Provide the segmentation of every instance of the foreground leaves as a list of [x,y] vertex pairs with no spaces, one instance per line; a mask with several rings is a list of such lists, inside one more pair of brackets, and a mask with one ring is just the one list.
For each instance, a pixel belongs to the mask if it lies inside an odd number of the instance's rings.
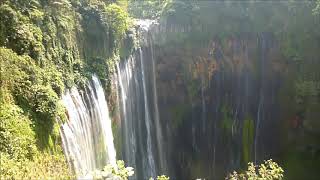
[[270,159],[271,160],[264,161],[264,163],[260,165],[255,166],[252,162],[248,163],[248,168],[245,172],[241,173],[239,173],[235,171],[226,178],[228,180],[279,180],[283,179],[284,175],[283,177],[284,170],[275,162],[274,162]]

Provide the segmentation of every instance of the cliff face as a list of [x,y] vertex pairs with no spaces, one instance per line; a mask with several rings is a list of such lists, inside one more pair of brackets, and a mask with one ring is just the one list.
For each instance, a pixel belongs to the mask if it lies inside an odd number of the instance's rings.
[[[156,83],[158,95],[160,118],[164,136],[164,146],[167,147],[168,167],[172,166],[170,176],[179,179],[201,178],[212,179],[221,179],[229,172],[235,169],[243,168],[248,162],[258,163],[265,159],[275,159],[285,168],[287,178],[317,177],[316,167],[320,165],[314,160],[319,158],[319,124],[315,117],[319,116],[319,78],[319,52],[319,33],[313,30],[319,26],[319,17],[311,15],[313,3],[298,4],[290,3],[269,4],[265,3],[184,2],[178,1],[166,6],[158,28],[151,32],[153,40],[154,57],[156,64]],[[309,170],[298,168],[302,164]],[[309,37],[302,32],[309,32]]]
[[[310,116],[300,106],[294,99],[295,94],[294,83],[296,67],[295,63],[289,62],[282,52],[280,46],[281,42],[271,33],[244,33],[237,36],[232,36],[221,38],[212,38],[206,42],[189,46],[185,44],[173,46],[169,44],[155,46],[156,70],[160,117],[164,130],[166,146],[168,150],[169,159],[176,177],[181,178],[221,178],[234,169],[245,166],[249,161],[258,162],[267,159],[273,158],[287,165],[285,154],[296,147],[291,144],[301,137],[299,128],[307,130],[306,124],[310,123],[316,125],[317,123],[311,118],[302,117],[301,113]],[[295,117],[301,124],[292,126]],[[301,143],[297,146],[308,147],[308,143]],[[315,141],[309,143],[314,144]]]

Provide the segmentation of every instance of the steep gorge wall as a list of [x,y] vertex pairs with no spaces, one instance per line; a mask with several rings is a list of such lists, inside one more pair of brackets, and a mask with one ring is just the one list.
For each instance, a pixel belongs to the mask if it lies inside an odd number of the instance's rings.
[[[317,52],[312,50],[320,46],[315,44],[311,45],[310,51],[300,52],[293,56],[288,56],[288,40],[292,43],[293,39],[284,38],[273,32],[250,32],[225,35],[217,34],[199,38],[201,31],[194,31],[186,25],[175,25],[166,23],[155,30],[155,43],[154,47],[156,66],[157,86],[160,118],[164,132],[164,143],[167,148],[171,176],[185,179],[198,177],[212,179],[219,179],[225,176],[228,172],[245,166],[249,162],[259,163],[263,160],[272,158],[279,162],[286,170],[288,178],[297,178],[305,176],[316,177],[316,169],[319,165],[316,160],[319,156],[319,131],[317,117],[319,113],[318,88],[319,74],[317,69],[319,65]],[[309,169],[298,169],[294,168],[301,163]],[[293,58],[304,58],[299,60]]]
[[[249,160],[258,163],[265,159],[274,159],[284,167],[288,178],[297,179],[305,177],[316,178],[317,174],[319,151],[319,120],[319,74],[319,33],[313,30],[319,26],[319,17],[312,15],[312,3],[255,3],[251,4],[241,3],[235,3],[185,2],[178,1],[164,8],[164,18],[160,20],[160,25],[152,31],[152,35],[156,66],[157,85],[160,119],[164,136],[164,145],[167,151],[170,177],[186,179],[195,178],[217,179],[222,178],[230,171],[244,167]],[[307,168],[297,168],[302,165]],[[309,32],[307,37],[304,32]]]
[[[181,178],[194,177],[216,178],[224,176],[227,172],[255,159],[254,153],[257,148],[257,162],[273,156],[281,150],[281,138],[277,138],[280,134],[283,124],[280,124],[278,94],[282,80],[285,75],[286,64],[281,61],[283,57],[279,51],[279,47],[273,37],[267,33],[259,35],[251,35],[245,34],[241,36],[210,40],[206,47],[183,47],[169,48],[163,47],[156,51],[157,73],[157,82],[160,113],[160,120],[165,124],[169,150],[174,165]],[[258,119],[261,121],[259,127],[255,127]]]

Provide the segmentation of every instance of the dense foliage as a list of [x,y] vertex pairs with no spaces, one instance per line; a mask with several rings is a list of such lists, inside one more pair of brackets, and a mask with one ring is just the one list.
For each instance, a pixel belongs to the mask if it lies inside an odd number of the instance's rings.
[[129,8],[128,10],[132,17],[133,16],[134,18],[143,19],[156,19],[160,18],[164,7],[169,3],[172,1],[168,0],[148,0],[142,1],[136,0],[138,1],[133,0],[129,2]]
[[21,160],[13,159],[4,154],[1,153],[1,168],[0,166],[1,179],[67,179],[74,179],[75,177],[69,171],[64,159],[64,155],[54,155],[46,153],[40,153],[31,160],[27,159]]
[[123,2],[115,3],[115,1],[61,0],[50,1],[44,0],[5,0],[0,2],[0,51],[1,73],[0,151],[1,155],[1,178],[10,179],[29,179],[40,178],[67,179],[72,178],[72,174],[67,166],[62,152],[59,128],[62,122],[66,121],[66,113],[60,98],[66,88],[76,85],[83,85],[87,78],[93,72],[97,73],[105,86],[109,88],[110,78],[115,62],[119,59],[120,49],[124,46],[128,49],[133,47],[126,44],[128,38],[127,34],[131,24]]
[[313,13],[316,15],[319,15],[320,13],[320,1],[318,0],[317,0],[316,5],[317,6],[313,9]]

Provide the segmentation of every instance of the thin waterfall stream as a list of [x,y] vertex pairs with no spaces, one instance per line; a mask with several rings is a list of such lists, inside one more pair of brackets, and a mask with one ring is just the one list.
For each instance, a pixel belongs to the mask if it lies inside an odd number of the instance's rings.
[[154,157],[152,152],[151,137],[150,117],[149,106],[147,103],[148,102],[148,98],[146,86],[145,68],[144,65],[143,54],[141,49],[139,49],[140,57],[141,68],[142,78],[143,92],[144,98],[145,104],[144,102],[145,118],[145,123],[147,131],[147,150],[148,164],[151,172],[150,173],[151,177],[154,176],[155,176],[155,170]]
[[156,76],[156,68],[154,56],[154,50],[152,42],[153,41],[151,37],[150,48],[151,53],[152,69],[152,78],[153,84],[152,82],[153,88],[153,95],[154,107],[155,119],[155,123],[157,128],[156,129],[157,142],[159,155],[160,168],[159,168],[161,172],[166,172],[167,170],[166,158],[163,139],[161,123],[160,124],[160,119],[158,103],[158,99],[157,88],[156,83],[157,85]]

